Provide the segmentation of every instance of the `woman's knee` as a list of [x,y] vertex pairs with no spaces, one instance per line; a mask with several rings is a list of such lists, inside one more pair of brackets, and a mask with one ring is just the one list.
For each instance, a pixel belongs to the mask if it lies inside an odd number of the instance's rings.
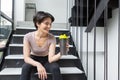
[[50,63],[50,69],[53,71],[58,71],[59,69],[59,65],[56,63]]
[[24,63],[22,67],[22,71],[27,71],[31,70],[32,66],[32,65],[25,63]]

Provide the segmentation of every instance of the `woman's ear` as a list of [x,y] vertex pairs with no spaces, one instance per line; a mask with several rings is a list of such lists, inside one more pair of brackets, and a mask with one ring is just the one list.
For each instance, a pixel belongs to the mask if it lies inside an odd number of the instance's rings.
[[36,25],[39,26],[40,25],[37,21]]
[[40,25],[41,24],[37,22],[36,24],[37,28],[38,29]]

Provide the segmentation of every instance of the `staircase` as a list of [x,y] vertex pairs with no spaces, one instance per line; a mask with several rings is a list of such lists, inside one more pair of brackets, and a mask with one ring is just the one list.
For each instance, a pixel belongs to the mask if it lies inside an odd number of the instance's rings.
[[[6,52],[7,56],[6,55],[5,60],[1,71],[0,72],[0,80],[19,80],[21,73],[22,66],[24,62],[23,57],[23,38],[25,34],[31,31],[33,31],[36,29],[33,27],[23,26],[23,23],[21,27],[20,25],[17,26],[15,31],[13,35],[12,36],[12,40],[10,42],[7,53]],[[63,55],[59,61],[58,62],[60,66],[60,70],[63,77],[63,80],[87,80],[85,74],[80,60],[78,56],[78,54],[74,45],[74,42],[73,41],[70,33],[69,30],[65,29],[53,29],[50,31],[56,38],[58,44],[59,39],[58,38],[60,34],[65,33],[68,35],[69,35],[69,39],[70,49],[68,53],[68,55]],[[31,80],[39,80],[37,76],[37,73],[34,73],[34,76],[33,74]],[[56,44],[56,53],[59,52],[59,46],[60,45]],[[50,76],[50,74],[48,74],[48,76],[49,80],[52,80]]]
[[[71,9],[71,17],[69,19],[70,24],[71,22],[71,26],[87,26],[87,18],[88,20],[88,24],[90,22],[93,17],[95,9],[95,0],[74,0],[74,5]],[[107,6],[107,11],[108,9],[107,16],[108,19],[112,18],[112,10],[118,8],[119,3],[118,0],[109,0],[109,2]],[[104,12],[103,10],[99,18],[96,23],[96,26],[103,27],[104,25],[104,14],[105,16]],[[96,6],[97,8],[99,4],[102,0],[96,0]],[[88,12],[87,11],[87,7],[89,7],[88,10]],[[105,1],[107,0],[104,0]],[[88,17],[87,15],[88,14]],[[97,17],[97,14],[96,15]]]

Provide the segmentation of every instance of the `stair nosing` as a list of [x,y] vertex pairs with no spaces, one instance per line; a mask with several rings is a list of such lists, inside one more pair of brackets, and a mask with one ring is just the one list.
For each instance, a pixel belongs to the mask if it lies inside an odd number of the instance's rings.
[[[9,44],[9,46],[12,46],[10,47],[14,46],[19,47],[23,47],[23,44]],[[69,47],[73,47],[73,45],[69,45]],[[58,43],[56,46],[57,47],[59,47]]]
[[[22,54],[20,55],[9,55],[4,58],[6,59],[23,59],[23,55]],[[76,56],[72,55],[61,55],[63,56],[59,59],[78,59]]]
[[[35,27],[16,27],[16,29],[26,29],[35,30]],[[69,29],[60,29],[62,28],[57,29],[51,28],[51,30],[53,30],[60,31],[58,30],[63,31],[69,31]]]
[[[84,72],[76,67],[60,67],[61,74],[80,74],[84,73]],[[21,72],[22,68],[5,68],[0,72],[0,76],[7,75],[21,75]]]
[[[13,34],[13,37],[24,37],[24,35],[22,34]],[[57,38],[60,36],[54,35],[56,39]],[[70,36],[67,37],[70,38]]]

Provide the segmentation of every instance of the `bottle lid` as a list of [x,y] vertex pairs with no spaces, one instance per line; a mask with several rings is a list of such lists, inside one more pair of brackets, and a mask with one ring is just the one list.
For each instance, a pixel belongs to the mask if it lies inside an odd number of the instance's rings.
[[60,34],[59,39],[68,39],[68,36],[65,34],[61,35]]

